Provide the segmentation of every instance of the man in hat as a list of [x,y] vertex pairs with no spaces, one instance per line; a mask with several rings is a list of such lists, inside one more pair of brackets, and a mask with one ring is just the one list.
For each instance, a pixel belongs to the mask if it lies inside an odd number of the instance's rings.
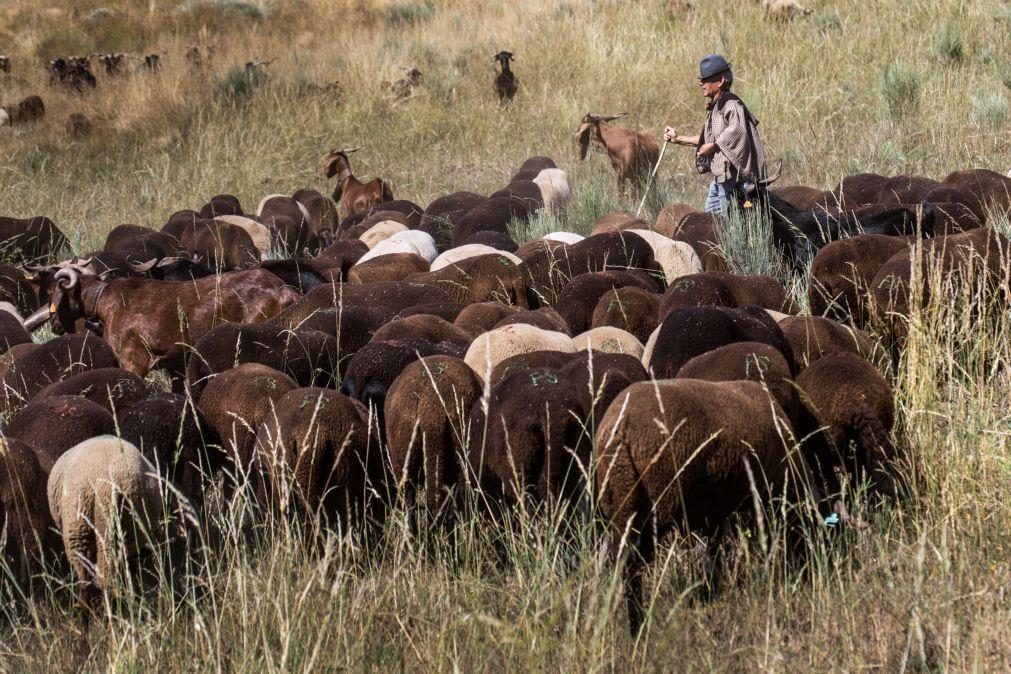
[[664,137],[667,141],[696,148],[696,168],[701,173],[711,172],[713,176],[705,206],[705,212],[726,213],[731,200],[742,201],[747,199],[747,188],[756,186],[765,175],[764,149],[757,129],[757,122],[740,99],[730,91],[734,79],[730,63],[718,54],[704,56],[700,63],[700,86],[703,95],[708,99],[705,123],[701,134],[697,136],[680,135],[670,126],[665,128]]

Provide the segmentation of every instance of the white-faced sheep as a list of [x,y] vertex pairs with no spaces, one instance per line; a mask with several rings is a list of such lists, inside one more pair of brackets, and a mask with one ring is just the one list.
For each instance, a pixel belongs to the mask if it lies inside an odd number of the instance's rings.
[[55,524],[62,534],[65,551],[78,585],[78,597],[83,607],[88,608],[99,591],[108,589],[118,560],[124,559],[133,567],[150,551],[164,513],[156,470],[135,446],[115,436],[103,435],[84,441],[64,453],[54,464],[47,483],[49,508]]

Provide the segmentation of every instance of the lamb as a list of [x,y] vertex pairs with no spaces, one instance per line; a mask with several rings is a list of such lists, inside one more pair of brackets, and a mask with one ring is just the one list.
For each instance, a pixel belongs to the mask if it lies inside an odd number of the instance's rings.
[[[115,586],[111,579],[119,560],[125,558],[132,569],[142,568],[144,559],[151,556],[165,513],[155,469],[134,445],[112,435],[103,435],[84,441],[64,453],[53,465],[47,484],[49,510],[56,527],[61,533],[65,552],[75,576],[79,604],[89,610],[98,594]],[[87,622],[87,612],[82,617]]]
[[593,312],[590,324],[590,329],[605,326],[613,326],[629,332],[644,344],[659,324],[658,317],[660,296],[637,286],[626,286],[610,290],[602,295]]
[[522,261],[518,256],[483,244],[471,243],[451,248],[437,256],[431,263],[431,271],[436,271],[470,258],[485,255],[501,255],[516,265],[520,265]]
[[302,518],[319,516],[325,525],[341,522],[347,525],[359,524],[364,516],[376,513],[378,505],[373,494],[377,489],[384,497],[387,483],[378,444],[371,440],[363,410],[349,398],[333,390],[317,388],[299,388],[285,394],[276,402],[275,410],[258,428],[256,438],[257,461],[266,476],[267,498],[284,514],[293,513]]
[[92,437],[115,432],[115,423],[111,414],[104,408],[82,397],[70,395],[46,397],[32,401],[12,416],[4,431],[7,436],[23,441],[36,450],[40,457],[44,456],[46,465],[52,464],[65,452],[79,443]]
[[471,409],[482,394],[481,383],[471,368],[462,360],[447,356],[431,356],[414,362],[407,366],[390,387],[385,403],[386,432],[393,475],[399,492],[410,502],[414,489],[423,484],[429,509],[432,514],[438,513],[445,498],[445,490],[454,486],[460,478],[459,462],[464,459],[465,441],[468,436],[467,421]]
[[[846,470],[853,481],[859,481],[865,472],[873,479],[875,492],[888,496],[896,495],[896,487],[892,463],[899,457],[890,437],[894,419],[894,397],[891,387],[876,369],[859,356],[852,353],[840,352],[823,357],[806,368],[796,379],[807,418],[797,425],[800,435],[813,434],[805,444],[804,450],[810,464],[817,468],[826,486],[826,494],[830,497],[839,493],[840,485],[835,472],[836,467]],[[855,446],[855,454],[849,450],[851,441]]]
[[663,235],[653,231],[641,229],[630,229],[629,232],[643,238],[653,250],[654,258],[663,270],[666,283],[670,284],[680,277],[701,272],[703,268],[701,260],[690,245],[684,242],[674,241]]
[[780,492],[788,469],[787,453],[779,433],[785,414],[758,383],[742,381],[716,383],[678,378],[672,381],[638,382],[628,387],[611,403],[597,429],[594,445],[596,485],[601,512],[611,525],[611,558],[620,560],[626,541],[630,547],[624,569],[624,591],[631,633],[637,636],[644,616],[642,579],[644,567],[652,562],[656,546],[666,532],[679,525],[708,539],[710,556],[716,551],[724,522],[733,514],[753,507],[753,488],[763,500]]
[[848,327],[824,317],[808,316],[789,316],[777,322],[790,344],[794,359],[794,371],[799,372],[823,357],[836,353],[846,352],[868,358],[874,353],[874,346],[869,335],[858,329]]
[[4,536],[0,537],[0,563],[5,567],[5,578],[11,578],[20,589],[27,589],[34,576],[44,570],[46,560],[52,559],[60,547],[60,539],[54,534],[45,495],[47,472],[30,446],[12,437],[0,437],[0,520],[4,529]]
[[[648,366],[653,375],[659,379],[673,377],[681,367],[693,357],[727,344],[744,341],[760,342],[771,345],[782,353],[789,364],[793,362],[792,350],[781,329],[766,311],[752,305],[734,309],[712,306],[675,309],[666,315],[658,329]],[[644,356],[651,346],[647,343]]]
[[475,339],[467,351],[464,360],[483,380],[487,380],[493,368],[504,359],[517,354],[543,350],[573,353],[575,348],[570,337],[562,333],[547,331],[525,324],[514,324],[486,332]]

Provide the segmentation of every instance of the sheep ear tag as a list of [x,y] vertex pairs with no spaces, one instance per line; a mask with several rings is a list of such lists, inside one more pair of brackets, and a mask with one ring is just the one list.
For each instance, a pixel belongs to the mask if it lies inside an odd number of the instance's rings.
[[746,199],[743,204],[743,208],[751,208],[753,204],[752,203],[750,199]]
[[48,313],[52,314],[56,313],[57,308],[55,304],[54,303],[50,303],[48,309]]

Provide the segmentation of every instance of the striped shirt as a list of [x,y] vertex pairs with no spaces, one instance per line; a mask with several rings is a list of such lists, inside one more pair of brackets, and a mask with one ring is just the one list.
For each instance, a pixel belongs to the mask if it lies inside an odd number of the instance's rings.
[[[703,139],[705,143],[715,143],[718,149],[712,160],[711,170],[715,179],[719,182],[735,181],[748,179],[755,180],[765,176],[765,162],[764,149],[757,128],[758,121],[745,108],[742,102],[734,95],[725,92],[717,99],[707,105],[707,112]],[[750,118],[751,133],[754,144],[754,152],[749,145],[746,118]]]

